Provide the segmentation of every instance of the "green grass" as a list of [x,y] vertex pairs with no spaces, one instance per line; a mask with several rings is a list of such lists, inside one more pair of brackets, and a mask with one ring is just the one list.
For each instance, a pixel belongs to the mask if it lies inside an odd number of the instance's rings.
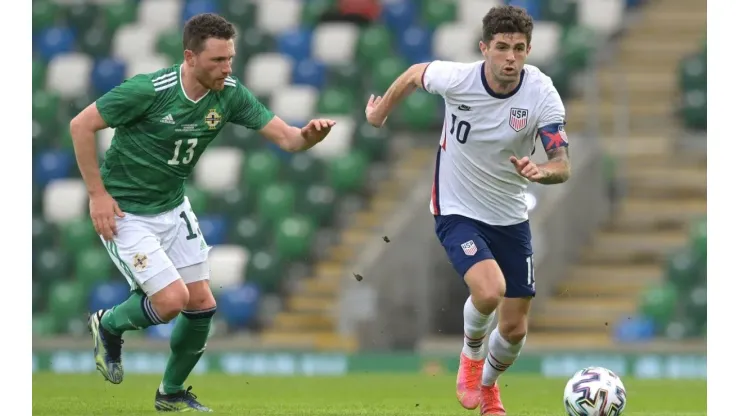
[[[454,388],[454,375],[433,376],[421,375],[357,375],[338,377],[258,377],[215,375],[195,375],[187,382],[195,387],[193,391],[204,404],[214,409],[217,415],[320,415],[395,415],[401,416],[424,415],[476,415],[479,411],[467,411],[457,404]],[[100,375],[75,375],[33,374],[33,415],[69,415],[140,415],[157,414],[153,409],[154,393],[160,381],[160,377],[129,375],[120,386],[104,382]],[[628,400],[626,416],[657,416],[706,415],[706,381],[650,380],[624,379]],[[512,374],[503,376],[501,380],[503,401],[510,416],[526,416],[565,415],[561,402],[565,379],[546,379],[540,376]]]

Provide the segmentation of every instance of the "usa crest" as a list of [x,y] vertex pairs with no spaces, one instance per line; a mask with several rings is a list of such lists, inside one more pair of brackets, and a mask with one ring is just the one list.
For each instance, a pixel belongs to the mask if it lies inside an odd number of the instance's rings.
[[509,124],[512,129],[517,132],[521,131],[527,126],[528,116],[528,109],[512,108],[510,111],[510,115]]
[[221,121],[221,115],[214,109],[210,109],[205,118],[205,121],[209,128],[210,129],[216,129],[219,124]]
[[471,256],[475,255],[477,252],[477,247],[474,242],[474,241],[471,240],[460,245],[466,255]]

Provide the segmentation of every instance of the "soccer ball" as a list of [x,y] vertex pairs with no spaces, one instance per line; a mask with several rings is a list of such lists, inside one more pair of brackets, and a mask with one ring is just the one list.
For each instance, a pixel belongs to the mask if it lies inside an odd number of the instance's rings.
[[619,416],[624,412],[626,405],[626,391],[622,382],[618,376],[608,369],[600,367],[588,367],[575,373],[571,379],[567,382],[564,393],[564,405],[568,416]]

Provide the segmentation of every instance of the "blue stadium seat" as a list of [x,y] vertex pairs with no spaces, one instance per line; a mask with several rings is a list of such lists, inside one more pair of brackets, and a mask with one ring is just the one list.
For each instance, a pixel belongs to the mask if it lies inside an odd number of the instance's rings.
[[296,63],[293,70],[292,80],[294,84],[305,85],[309,85],[319,89],[324,87],[326,80],[326,66],[322,63],[316,60],[308,58],[310,59],[304,59]]
[[542,0],[507,0],[507,4],[524,8],[532,17],[536,21],[542,18],[541,10],[541,6]]
[[246,283],[238,286],[229,288],[221,292],[217,301],[219,310],[219,314],[225,321],[230,328],[242,328],[249,324],[257,315],[259,310],[260,291],[256,285],[250,283]]
[[619,342],[642,342],[654,339],[656,330],[654,322],[648,318],[638,316],[636,317],[625,317],[617,324],[613,334],[614,339]]
[[401,55],[406,59],[409,64],[429,61],[432,55],[432,31],[417,26],[413,26],[404,30],[397,39],[398,49]]
[[50,182],[56,179],[62,179],[68,177],[75,162],[75,159],[72,150],[49,150],[39,153],[35,158],[33,162],[33,182],[43,187]]
[[92,72],[92,85],[96,92],[101,95],[104,94],[123,82],[125,78],[126,70],[126,66],[123,61],[113,58],[105,58],[96,62]]
[[188,0],[184,6],[182,10],[182,20],[183,24],[192,17],[198,14],[205,13],[219,13],[219,3],[215,0]]
[[217,215],[204,215],[198,218],[199,227],[207,244],[212,245],[225,244],[228,231],[228,222],[226,217]]
[[174,319],[168,323],[164,324],[156,325],[151,326],[146,329],[146,334],[149,339],[166,341],[170,339],[172,333],[175,325],[176,320],[181,319],[179,316]]
[[281,33],[277,38],[277,46],[278,52],[291,58],[295,61],[299,61],[311,57],[312,37],[312,31],[304,28],[299,28]]
[[126,300],[130,293],[130,285],[120,276],[116,276],[114,281],[97,284],[91,291],[89,299],[89,311],[96,311],[102,309],[108,309]]
[[395,33],[397,37],[408,27],[414,26],[418,14],[413,0],[398,0],[384,5],[381,16],[382,21],[387,25],[389,29]]
[[74,51],[76,42],[75,35],[73,31],[69,28],[63,27],[52,27],[41,32],[41,33],[38,39],[38,49],[41,55],[47,62],[52,60],[57,55]]

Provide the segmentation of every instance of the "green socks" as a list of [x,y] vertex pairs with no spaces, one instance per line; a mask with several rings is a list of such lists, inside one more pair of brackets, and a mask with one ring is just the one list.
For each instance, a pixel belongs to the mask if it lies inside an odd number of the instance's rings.
[[101,324],[105,330],[117,336],[121,336],[125,331],[132,330],[143,329],[150,326],[165,323],[159,317],[153,307],[149,298],[139,291],[135,291],[127,300],[111,309],[104,314],[101,320]]
[[213,316],[216,311],[216,307],[207,310],[197,311],[183,311],[176,321],[171,337],[170,344],[172,352],[168,360],[160,390],[163,394],[172,394],[184,390],[184,383],[204,352]]

